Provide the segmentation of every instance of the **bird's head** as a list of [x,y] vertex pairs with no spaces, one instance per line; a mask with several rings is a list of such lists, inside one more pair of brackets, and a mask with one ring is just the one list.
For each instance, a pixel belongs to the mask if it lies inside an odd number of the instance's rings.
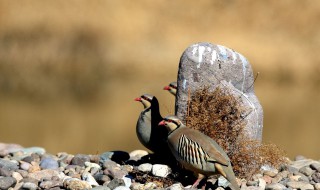
[[142,103],[144,107],[145,108],[149,108],[151,105],[152,99],[153,101],[154,96],[153,96],[149,94],[145,94],[141,95],[141,96],[134,99],[136,101],[138,101]]
[[165,126],[169,132],[171,132],[175,130],[181,126],[182,124],[181,120],[178,117],[171,115],[169,116],[168,116],[164,118],[163,119],[159,124],[159,126]]
[[164,87],[164,90],[168,90],[171,94],[176,95],[177,87],[177,82],[171,82],[169,85]]

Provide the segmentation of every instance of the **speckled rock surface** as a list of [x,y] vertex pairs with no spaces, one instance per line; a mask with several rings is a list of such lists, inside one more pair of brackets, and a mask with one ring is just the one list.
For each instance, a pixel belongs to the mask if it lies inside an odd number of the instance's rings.
[[189,93],[191,94],[196,90],[205,86],[214,89],[218,85],[223,85],[232,90],[234,96],[241,98],[242,102],[249,108],[250,112],[245,119],[247,124],[246,128],[249,138],[259,140],[261,141],[262,137],[263,119],[263,110],[254,92],[253,84],[254,82],[254,75],[250,64],[246,58],[242,55],[233,50],[220,45],[216,45],[208,43],[198,43],[190,46],[186,49],[181,57],[179,66],[178,77],[178,87],[175,106],[176,115],[183,120],[185,119],[187,111],[188,99]]

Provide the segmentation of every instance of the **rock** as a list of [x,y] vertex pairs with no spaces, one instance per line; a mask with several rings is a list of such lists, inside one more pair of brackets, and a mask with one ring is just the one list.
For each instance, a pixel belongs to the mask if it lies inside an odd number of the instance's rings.
[[298,170],[299,170],[303,167],[308,166],[314,163],[318,163],[316,161],[309,159],[303,159],[305,160],[301,160],[295,161],[293,162],[290,167],[292,167]]
[[36,162],[40,162],[40,155],[35,153],[30,154],[32,155],[27,156],[22,159],[21,160],[25,162],[31,163],[32,161]]
[[97,174],[93,176],[95,179],[99,184],[103,184],[107,182],[110,182],[111,180],[109,176],[101,174]]
[[316,190],[320,190],[320,183],[317,183],[314,185],[315,189]]
[[17,182],[15,178],[11,177],[4,177],[0,178],[0,189],[4,189],[2,190],[9,189],[11,187],[13,187],[16,183]]
[[27,162],[21,161],[20,162],[20,168],[26,171],[28,171],[31,166],[31,164]]
[[38,187],[35,183],[27,182],[22,185],[23,189],[33,190],[37,190],[38,188]]
[[312,175],[312,180],[317,183],[320,183],[320,172],[317,172]]
[[44,152],[46,152],[44,148],[40,147],[28,147],[30,148],[25,148],[18,150],[21,152],[25,155],[30,155],[34,153],[37,154],[42,155],[46,153]]
[[[265,175],[264,175],[262,179],[264,179],[267,184],[273,183],[272,182],[272,181],[274,178],[269,177],[271,176]],[[281,180],[280,178],[279,182]],[[278,181],[277,180],[277,182],[278,182]]]
[[153,182],[148,182],[144,185],[144,189],[156,189],[157,187],[157,185]]
[[123,179],[126,187],[130,187],[132,184],[131,179],[129,177],[125,177],[125,176],[121,179]]
[[29,173],[33,173],[34,172],[42,170],[41,169],[39,165],[39,163],[33,161],[32,160],[31,165],[28,170]]
[[128,160],[130,157],[128,153],[123,151],[108,151],[110,152],[106,152],[100,155],[100,163],[102,166],[104,162],[108,160],[111,160],[120,164],[120,163],[124,163],[123,162]]
[[311,169],[316,170],[318,172],[320,172],[320,163],[319,162],[315,162],[315,163],[310,164]]
[[286,189],[286,186],[283,185],[279,183],[274,183],[266,185],[266,188],[264,189],[269,190],[282,190]]
[[143,157],[149,154],[147,151],[143,150],[135,150],[129,153],[130,159],[130,160],[134,160],[137,161],[141,159]]
[[54,181],[48,180],[50,181],[44,181],[39,184],[39,187],[43,189],[50,189],[54,187],[56,187],[63,186],[63,185],[62,181]]
[[13,172],[12,175],[13,178],[15,178],[17,182],[20,182],[23,178],[21,174],[17,172]]
[[72,158],[71,163],[72,165],[85,166],[85,162],[90,162],[90,157],[87,155],[82,154],[78,154],[76,155]]
[[167,190],[184,190],[184,188],[181,183],[176,183],[167,188]]
[[138,168],[139,171],[145,172],[148,173],[146,172],[151,172],[153,166],[151,166],[153,165],[149,163],[146,163],[139,165]]
[[113,190],[130,190],[130,188],[123,186],[118,186],[120,187],[117,187]]
[[309,166],[305,166],[301,168],[300,168],[299,172],[300,172],[305,175],[308,176],[310,176],[316,171],[312,170]]
[[85,166],[90,168],[94,168],[101,169],[101,166],[95,163],[87,162],[85,162]]
[[64,187],[70,190],[76,190],[87,189],[91,189],[91,187],[86,181],[82,181],[78,179],[74,178],[68,178],[70,179],[66,179],[63,183],[63,187]]
[[92,190],[111,190],[109,187],[105,186],[99,186],[92,188]]
[[262,178],[260,178],[259,181],[259,185],[258,185],[261,189],[265,189],[266,185],[266,181]]
[[288,181],[287,186],[294,189],[312,190],[314,189],[313,185],[310,184],[305,182],[300,181],[298,182],[289,182]]
[[274,177],[279,173],[277,169],[271,168],[272,169],[265,170],[263,171],[263,175],[268,175],[266,176]]
[[167,174],[168,176],[171,172],[171,168],[169,166],[160,164],[154,164],[152,167],[152,173],[154,176],[163,177],[167,177]]
[[28,176],[28,177],[33,178],[39,181],[43,178],[48,178],[48,179],[54,176],[59,176],[59,172],[56,170],[48,169],[44,169],[46,170],[37,171],[33,173],[30,173]]
[[12,175],[13,171],[7,168],[0,168],[0,176],[10,177]]
[[119,186],[125,186],[125,183],[123,179],[120,179],[116,178],[112,180],[111,181],[107,186],[111,189],[113,190],[114,189]]
[[249,186],[258,186],[259,182],[257,181],[247,181],[246,185]]
[[229,186],[230,182],[226,179],[223,177],[221,175],[218,179],[218,186],[225,188]]
[[82,175],[82,179],[85,181],[87,181],[90,185],[96,187],[94,186],[99,186],[99,185],[92,175],[90,173],[86,172],[85,171]]
[[10,189],[13,190],[19,190],[23,189],[22,186],[23,186],[23,182],[17,182],[15,186],[12,188]]
[[11,153],[19,150],[23,148],[21,145],[15,144],[10,144],[0,143],[0,157],[4,157]]
[[189,91],[191,95],[198,89],[207,86],[212,90],[218,86],[229,89],[233,96],[242,100],[240,100],[248,110],[244,123],[246,123],[245,129],[250,139],[261,141],[262,137],[263,119],[263,113],[262,108],[254,92],[253,83],[254,85],[254,76],[250,64],[244,56],[229,48],[218,45],[207,43],[197,43],[188,47],[184,52],[180,59],[178,75],[178,86],[176,98],[175,111],[176,115],[184,121],[186,116],[188,104],[188,99]]
[[43,159],[42,159],[40,163],[40,167],[43,169],[57,169],[59,166],[58,161],[50,157],[48,157]]
[[9,170],[15,170],[19,169],[18,165],[15,163],[7,160],[1,159],[0,160],[0,168],[3,168]]

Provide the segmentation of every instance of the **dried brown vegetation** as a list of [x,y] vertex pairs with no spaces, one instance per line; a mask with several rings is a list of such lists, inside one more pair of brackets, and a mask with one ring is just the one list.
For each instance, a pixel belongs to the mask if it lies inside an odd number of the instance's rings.
[[274,144],[264,144],[254,140],[250,140],[247,136],[244,129],[246,124],[245,117],[250,110],[243,105],[240,98],[235,97],[230,94],[230,89],[222,87],[218,87],[212,92],[206,87],[205,87],[191,94],[189,106],[189,114],[186,118],[187,125],[200,131],[214,139],[225,151],[229,157],[233,165],[233,168],[237,176],[243,178],[250,178],[255,173],[264,165],[268,165],[277,168],[282,164],[285,163],[285,153]]

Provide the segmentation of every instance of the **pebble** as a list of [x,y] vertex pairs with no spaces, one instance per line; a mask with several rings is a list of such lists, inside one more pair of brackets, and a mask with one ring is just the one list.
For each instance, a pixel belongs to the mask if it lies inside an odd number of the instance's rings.
[[13,152],[15,152],[23,148],[21,145],[15,144],[10,144],[0,143],[0,157],[4,157]]
[[152,167],[152,173],[154,176],[163,177],[167,177],[171,172],[171,168],[169,166],[160,164],[154,164]]
[[40,163],[40,167],[43,169],[57,169],[59,166],[58,161],[50,157],[48,157],[43,159],[42,159]]
[[312,180],[317,183],[320,183],[320,172],[317,172],[312,175]]
[[17,164],[13,162],[7,160],[1,159],[0,160],[0,168],[4,168],[10,170],[17,170],[19,168]]
[[113,190],[130,190],[130,188],[123,186],[118,186],[120,187],[117,187]]
[[[137,190],[146,189],[157,189],[180,190],[185,189],[182,184],[187,185],[191,184],[184,179],[180,184],[178,180],[184,178],[184,176],[176,176],[176,170],[172,175],[170,167],[166,165],[158,164],[154,160],[142,159],[138,161],[126,162],[113,161],[115,151],[105,153],[103,154],[109,158],[102,162],[99,162],[101,155],[89,155],[79,154],[74,156],[67,153],[59,153],[56,155],[32,153],[25,154],[21,151],[16,151],[14,157],[12,153],[0,158],[0,189],[9,189],[15,190],[22,189],[49,189],[53,190],[68,189],[74,190],[92,188],[96,190],[131,189]],[[292,161],[277,170],[273,168],[265,166],[249,180],[241,179],[237,179],[243,190],[260,190],[264,189],[271,190],[280,190],[284,189],[288,190],[297,189],[306,190],[304,189],[320,190],[320,174],[319,170],[320,162],[305,158]],[[207,181],[208,188],[213,187],[218,190],[228,189],[229,182],[221,176],[213,177],[212,176]],[[130,154],[130,159],[137,159],[136,156],[141,153],[132,151]],[[168,186],[168,182],[174,180],[174,185]],[[147,151],[141,154],[147,155]],[[129,157],[123,157],[123,161]],[[126,153],[119,154],[125,155]]]
[[270,184],[266,185],[265,189],[268,190],[282,190],[286,189],[286,186],[283,185],[279,183],[272,183],[274,184]]
[[11,177],[4,177],[0,178],[0,189],[9,189],[9,188],[14,186],[16,183],[17,182],[15,178]]
[[38,188],[38,187],[35,183],[29,182],[27,182],[22,185],[22,186],[24,189],[33,190],[37,190]]
[[128,159],[137,161],[139,160],[144,156],[148,155],[149,153],[147,151],[143,150],[135,150],[129,153],[130,158]]
[[314,188],[314,186],[308,183],[300,181],[298,182],[291,181],[293,182],[289,182],[288,181],[287,186],[293,189],[298,189],[309,190],[313,190]]
[[139,165],[138,170],[146,173],[151,172],[152,168],[153,168],[152,164],[148,163],[144,163],[144,164]]
[[30,155],[34,153],[37,154],[41,155],[45,154],[46,150],[44,148],[40,147],[31,147],[27,148],[24,148],[19,150],[19,152],[21,152],[25,155]]
[[85,162],[90,162],[90,157],[87,155],[82,154],[78,154],[76,155],[72,158],[71,163],[72,165],[85,166]]

